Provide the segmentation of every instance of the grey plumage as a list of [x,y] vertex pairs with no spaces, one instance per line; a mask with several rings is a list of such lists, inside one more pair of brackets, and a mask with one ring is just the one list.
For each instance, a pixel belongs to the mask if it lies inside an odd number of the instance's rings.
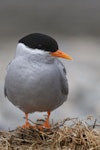
[[10,64],[9,63],[5,80],[5,85],[4,92],[5,94],[12,103],[18,107],[23,111],[27,113],[31,113],[35,111],[50,111],[55,109],[61,105],[65,101],[66,101],[68,93],[68,85],[66,77],[66,73],[64,65],[57,58],[52,56],[49,52],[45,52],[40,50],[31,50],[23,44],[19,43],[17,47],[16,54],[16,56]]

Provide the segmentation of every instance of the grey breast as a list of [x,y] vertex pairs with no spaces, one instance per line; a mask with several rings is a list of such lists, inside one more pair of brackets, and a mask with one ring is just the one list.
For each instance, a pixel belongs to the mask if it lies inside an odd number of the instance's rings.
[[7,72],[7,74],[5,80],[5,94],[11,102],[25,112],[32,113],[30,112],[39,111],[50,111],[56,108],[62,104],[67,99],[68,91],[68,85],[66,77],[66,72],[64,67],[62,63],[57,59],[48,57],[47,59],[42,59],[44,60],[40,62],[34,59],[34,62],[32,59],[19,57],[20,58],[15,58],[9,65]]

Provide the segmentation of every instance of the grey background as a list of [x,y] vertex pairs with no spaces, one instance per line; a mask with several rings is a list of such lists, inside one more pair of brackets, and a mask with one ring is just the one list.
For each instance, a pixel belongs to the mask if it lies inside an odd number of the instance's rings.
[[[71,55],[73,57],[73,61],[62,60],[67,70],[67,76],[69,83],[69,87],[70,91],[68,101],[56,110],[52,112],[51,117],[55,122],[67,117],[79,117],[79,119],[85,119],[88,115],[92,115],[100,121],[100,1],[98,0],[65,0],[27,0],[21,0],[13,1],[15,0],[4,1],[0,1],[0,129],[12,129],[23,124],[25,119],[23,119],[24,113],[14,106],[5,98],[3,93],[4,81],[4,76],[5,78],[7,64],[12,60],[15,54],[16,46],[18,40],[25,35],[30,33],[39,32],[44,33],[50,35],[55,38],[58,42],[60,49]],[[28,117],[34,121],[39,118],[44,118],[44,113],[33,113]]]

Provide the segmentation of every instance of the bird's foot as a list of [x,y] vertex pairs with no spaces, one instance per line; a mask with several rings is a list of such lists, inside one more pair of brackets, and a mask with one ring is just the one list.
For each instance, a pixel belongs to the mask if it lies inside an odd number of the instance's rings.
[[21,127],[24,128],[31,128],[33,126],[28,122],[27,122]]
[[44,129],[49,129],[51,127],[49,123],[47,121],[45,122],[43,123],[45,124],[37,125],[33,125],[28,122],[27,122],[23,125],[22,126],[23,129],[29,129],[30,128],[43,130]]
[[23,128],[29,128],[40,129],[41,130],[47,128],[47,129],[51,127],[50,123],[49,125],[49,120],[50,112],[48,110],[47,114],[48,112],[47,117],[45,121],[42,125],[34,125],[34,126],[28,122],[28,113],[25,113],[26,118],[26,122],[25,123],[22,127]]
[[49,122],[50,112],[49,110],[47,113],[47,117],[45,121],[42,126],[42,128],[50,128],[51,126]]
[[50,128],[51,126],[48,121],[47,119],[42,126],[44,128]]
[[50,112],[48,110],[47,114],[48,112],[47,117],[45,121],[41,126],[42,129],[45,128],[49,129],[51,126],[49,122]]

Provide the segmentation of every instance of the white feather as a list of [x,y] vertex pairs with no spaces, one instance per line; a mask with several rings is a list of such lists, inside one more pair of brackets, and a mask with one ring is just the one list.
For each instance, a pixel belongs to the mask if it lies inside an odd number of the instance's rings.
[[28,47],[22,43],[18,43],[16,50],[16,56],[22,55],[33,54],[42,54],[40,55],[48,53],[47,54],[50,52],[38,49],[33,49]]

